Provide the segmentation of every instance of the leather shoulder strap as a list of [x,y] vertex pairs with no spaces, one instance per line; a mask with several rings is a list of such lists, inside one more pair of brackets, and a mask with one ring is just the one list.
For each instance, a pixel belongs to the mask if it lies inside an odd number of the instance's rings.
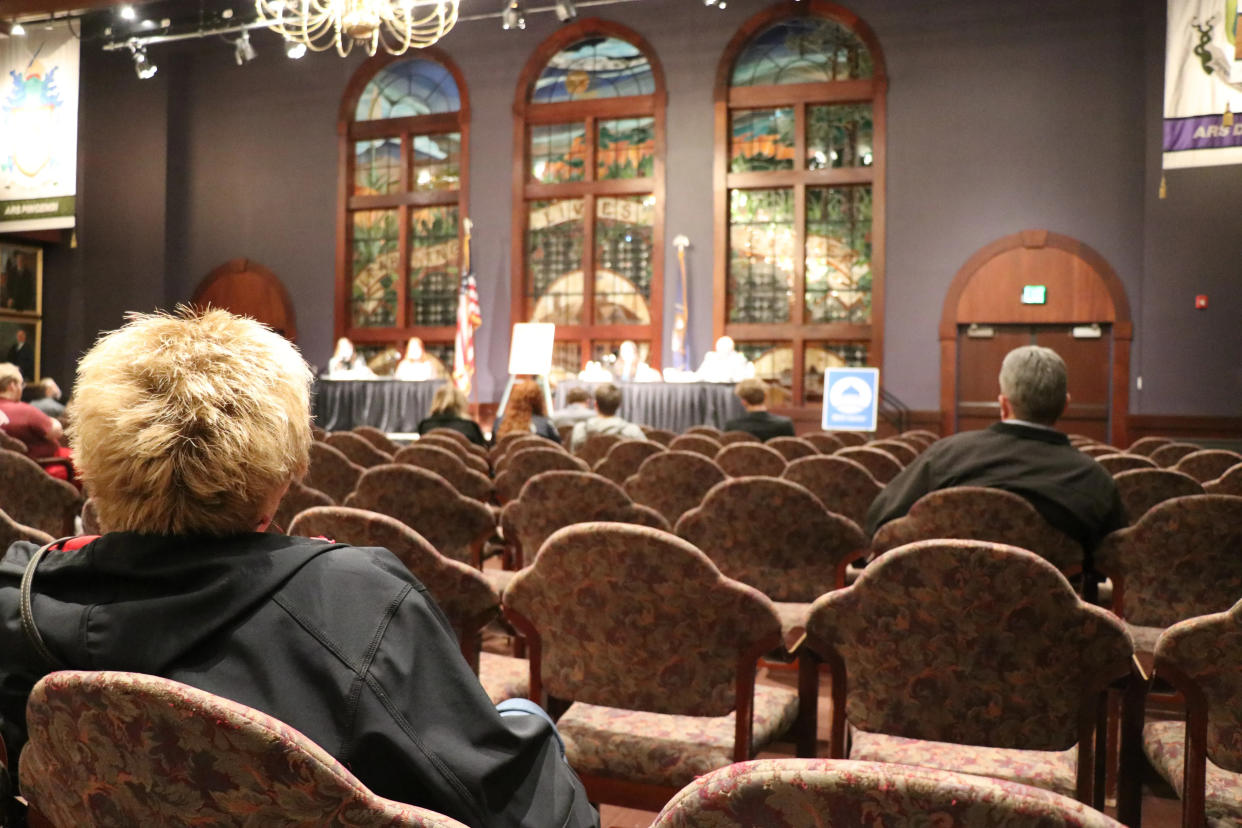
[[50,549],[70,539],[62,538],[44,545],[33,554],[25,567],[20,587],[20,611],[23,629],[29,642],[51,670],[64,669],[64,665],[53,655],[47,647],[34,621],[32,607],[32,588],[34,574],[44,554]]

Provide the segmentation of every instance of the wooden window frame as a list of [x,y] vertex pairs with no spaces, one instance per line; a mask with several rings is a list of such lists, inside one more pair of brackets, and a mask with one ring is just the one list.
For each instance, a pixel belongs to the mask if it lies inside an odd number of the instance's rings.
[[[395,344],[403,351],[408,338],[420,337],[427,345],[453,343],[456,332],[455,325],[421,326],[412,324],[413,310],[408,300],[410,247],[409,238],[411,208],[435,206],[457,206],[459,219],[458,244],[464,244],[463,220],[469,216],[469,152],[470,104],[463,74],[447,54],[436,47],[427,47],[412,55],[377,54],[359,65],[344,91],[338,116],[339,168],[338,202],[336,231],[335,338],[346,336],[357,345]],[[398,209],[399,222],[399,258],[397,278],[397,325],[388,327],[355,327],[350,305],[352,284],[350,234],[352,211],[367,209]],[[451,75],[457,87],[461,108],[455,112],[367,121],[355,121],[356,105],[369,82],[385,67],[409,59],[426,59],[442,65]],[[456,191],[414,191],[410,187],[412,140],[414,136],[460,132],[459,181]],[[351,196],[355,157],[353,146],[357,140],[398,137],[401,141],[401,170],[398,191],[389,195]]]
[[[579,342],[580,369],[592,358],[592,342],[599,340],[630,340],[650,342],[649,363],[658,370],[662,363],[666,129],[667,95],[663,69],[654,50],[642,36],[621,24],[600,19],[585,19],[557,31],[536,49],[520,74],[514,101],[514,151],[512,172],[511,319],[515,322],[528,321],[527,298],[529,283],[527,260],[528,201],[583,198],[583,316],[581,325],[556,325],[556,342]],[[649,305],[651,321],[644,325],[595,325],[595,217],[597,197],[639,195],[654,197],[651,264],[652,272]],[[655,89],[650,95],[602,98],[596,100],[538,103],[530,101],[534,85],[550,59],[562,50],[589,37],[618,38],[638,48],[649,61]],[[597,123],[601,120],[652,116],[654,123],[652,176],[644,178],[596,180]],[[531,181],[528,172],[531,161],[529,127],[569,122],[584,121],[584,134],[589,137],[582,181],[547,183]]]
[[[887,77],[883,53],[873,31],[855,13],[825,0],[805,0],[794,6],[785,2],[758,13],[742,25],[726,47],[718,67],[715,88],[714,220],[713,338],[728,335],[741,345],[749,341],[789,342],[793,350],[792,407],[807,407],[804,384],[806,345],[822,342],[867,342],[869,365],[883,368],[883,341],[885,248],[886,108]],[[870,183],[872,190],[871,323],[805,323],[806,188]],[[794,194],[795,257],[790,321],[775,323],[742,323],[728,322],[729,225],[729,194],[732,189],[793,188]],[[820,17],[832,20],[854,33],[869,50],[873,68],[871,79],[812,83],[732,87],[731,78],[737,59],[753,38],[775,23],[795,17]],[[807,170],[806,165],[806,109],[813,104],[871,103],[873,124],[872,164],[868,167]],[[730,173],[731,112],[737,109],[788,107],[795,109],[794,169]]]

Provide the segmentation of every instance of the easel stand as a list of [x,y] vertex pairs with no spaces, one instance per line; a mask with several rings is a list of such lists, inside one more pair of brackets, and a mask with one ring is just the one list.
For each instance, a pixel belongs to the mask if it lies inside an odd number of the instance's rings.
[[499,404],[496,415],[496,420],[500,419],[505,413],[509,396],[514,385],[518,382],[533,379],[543,391],[545,406],[545,416],[551,417],[553,410],[553,402],[550,384],[545,374],[532,377],[528,375],[515,375],[511,374],[508,379]]

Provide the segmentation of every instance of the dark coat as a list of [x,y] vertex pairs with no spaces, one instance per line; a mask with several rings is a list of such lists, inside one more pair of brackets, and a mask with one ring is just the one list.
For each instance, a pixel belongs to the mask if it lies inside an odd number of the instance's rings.
[[725,425],[725,431],[741,431],[748,432],[764,442],[772,438],[780,436],[795,436],[794,425],[790,418],[773,414],[767,411],[751,411],[738,418],[728,421]]
[[473,444],[486,448],[487,443],[479,426],[475,421],[448,413],[440,413],[429,416],[418,423],[417,430],[421,436],[436,428],[447,428],[459,432],[468,438]]

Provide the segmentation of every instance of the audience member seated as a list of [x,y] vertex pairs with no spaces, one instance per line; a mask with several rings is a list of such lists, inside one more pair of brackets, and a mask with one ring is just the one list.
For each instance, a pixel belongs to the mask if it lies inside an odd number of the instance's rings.
[[598,415],[578,423],[574,426],[570,446],[571,451],[577,452],[591,437],[601,435],[614,435],[627,440],[646,440],[642,429],[617,415],[622,401],[622,391],[615,385],[609,383],[595,388],[595,402]]
[[635,382],[662,382],[662,375],[639,357],[637,345],[633,340],[625,340],[620,344],[617,356],[611,367],[612,376],[618,381]]
[[737,383],[735,391],[747,413],[741,417],[730,420],[726,423],[725,431],[742,431],[753,435],[764,442],[775,437],[795,435],[793,423],[790,418],[772,414],[767,409],[767,386],[762,380],[750,378]]
[[741,353],[735,350],[734,340],[728,336],[722,336],[716,341],[714,349],[705,354],[697,373],[699,380],[707,382],[735,383],[744,379],[753,378],[755,372],[754,365]]
[[[103,536],[73,539],[50,551],[25,541],[12,544],[0,564],[0,686],[0,725],[14,756],[25,741],[24,708],[32,686],[50,670],[88,668],[150,673],[190,685],[278,717],[321,746],[378,795],[444,813],[470,825],[593,826],[599,820],[563,755],[552,721],[529,701],[494,707],[464,659],[444,616],[422,586],[390,551],[264,532],[283,493],[308,467],[310,371],[289,342],[260,324],[219,310],[183,310],[177,315],[140,315],[98,341],[79,364],[69,427],[85,481],[94,495]],[[33,595],[33,625],[17,622],[23,573]]]
[[493,438],[496,442],[502,437],[511,433],[521,434],[532,433],[560,444],[561,438],[555,426],[546,416],[544,394],[539,385],[531,380],[525,380],[514,385],[510,392],[503,415],[496,420]]
[[437,428],[446,428],[463,435],[472,443],[481,447],[486,447],[487,443],[477,422],[465,416],[468,406],[467,396],[450,382],[440,387],[434,395],[429,416],[418,423],[417,430],[421,436]]
[[65,406],[59,401],[62,397],[62,391],[56,382],[51,377],[45,377],[34,385],[35,395],[30,403],[51,418],[58,419],[62,417],[65,411]]
[[568,390],[565,398],[566,406],[554,412],[551,419],[558,429],[567,426],[572,427],[578,423],[596,416],[595,410],[591,405],[591,394],[586,388],[575,387]]
[[[62,428],[59,421],[52,419],[30,403],[21,402],[22,380],[20,370],[12,363],[0,363],[0,410],[9,420],[0,427],[9,435],[25,443],[30,457],[36,459],[55,457],[71,458],[69,449],[61,446]],[[49,473],[60,472],[57,476],[66,475],[62,466],[49,466]]]
[[367,379],[374,378],[374,374],[367,365],[363,356],[357,352],[351,340],[346,337],[340,337],[337,342],[334,353],[329,361],[327,375],[331,379]]
[[423,342],[420,337],[413,337],[408,340],[406,351],[400,362],[395,366],[394,375],[396,379],[410,381],[427,381],[446,378],[448,374],[444,366],[438,358],[426,352]]
[[1123,505],[1111,475],[1092,458],[1071,446],[1066,435],[1053,428],[1068,401],[1066,364],[1052,349],[1027,345],[1011,351],[1004,359],[999,377],[1001,422],[982,430],[963,432],[936,442],[896,476],[877,497],[868,510],[866,532],[871,537],[880,526],[907,513],[912,505],[928,492],[955,486],[982,486],[1007,490],[1026,498],[1049,523],[1080,543],[1089,554],[1108,533],[1127,524]]

